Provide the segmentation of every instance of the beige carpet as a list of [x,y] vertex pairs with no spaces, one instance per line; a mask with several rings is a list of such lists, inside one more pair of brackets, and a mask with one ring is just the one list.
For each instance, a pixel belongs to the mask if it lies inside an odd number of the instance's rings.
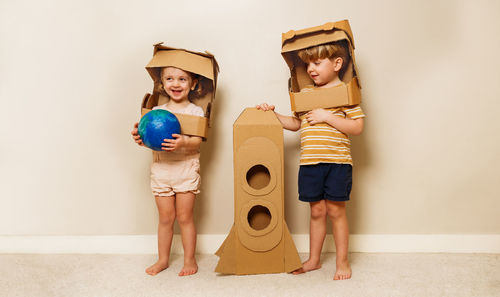
[[345,281],[332,281],[335,265],[335,254],[325,254],[322,258],[323,266],[320,270],[297,276],[289,274],[256,275],[250,276],[222,276],[212,272],[219,258],[212,255],[198,255],[199,273],[189,277],[177,277],[182,265],[182,255],[173,255],[170,268],[154,277],[145,274],[144,269],[156,259],[153,255],[0,255],[0,297],[19,296],[27,297],[36,296],[214,296],[400,296],[500,296],[500,255],[476,254],[380,254],[354,253],[350,255],[353,271],[353,279]]

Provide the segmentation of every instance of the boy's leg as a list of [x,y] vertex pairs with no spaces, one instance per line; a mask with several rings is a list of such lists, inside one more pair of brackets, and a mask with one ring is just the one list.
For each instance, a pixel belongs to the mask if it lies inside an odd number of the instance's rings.
[[173,226],[175,219],[176,214],[175,211],[175,196],[164,197],[156,196],[155,198],[159,214],[158,235],[158,261],[154,264],[146,269],[146,273],[151,275],[155,275],[168,267],[168,264],[171,246],[173,234]]
[[350,279],[352,272],[348,258],[348,251],[349,231],[346,213],[346,206],[344,201],[340,202],[327,200],[326,203],[329,217],[332,222],[332,228],[336,250],[336,271],[334,276],[334,280],[339,280]]
[[325,200],[314,202],[310,202],[311,211],[310,226],[310,252],[309,259],[303,263],[303,267],[293,272],[293,274],[298,274],[317,269],[321,268],[320,260],[321,252],[323,244],[326,234],[326,216],[327,212]]
[[196,230],[193,217],[195,199],[196,195],[191,192],[184,193],[176,193],[176,208],[177,218],[181,233],[181,237],[184,251],[184,266],[178,276],[184,276],[193,274],[197,272],[198,268],[195,257],[196,239]]

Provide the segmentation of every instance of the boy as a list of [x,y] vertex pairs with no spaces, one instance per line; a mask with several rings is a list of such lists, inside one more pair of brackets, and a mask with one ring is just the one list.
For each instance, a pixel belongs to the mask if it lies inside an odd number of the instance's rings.
[[[364,115],[359,105],[333,108],[317,109],[305,113],[286,116],[275,113],[285,129],[293,131],[301,130],[301,153],[299,175],[299,200],[309,202],[311,210],[310,225],[310,256],[301,269],[295,270],[294,275],[321,268],[320,259],[321,251],[326,234],[326,216],[331,218],[336,249],[336,270],[334,280],[350,279],[352,273],[348,258],[348,241],[349,235],[345,201],[349,200],[352,183],[352,161],[350,153],[350,142],[347,135],[358,135],[362,133],[364,124],[363,119]],[[329,88],[343,83],[341,78],[349,62],[349,53],[346,45],[340,41],[312,47],[299,51],[298,56],[307,64],[307,72],[314,83],[314,88],[305,88],[300,92],[306,92],[316,88]],[[274,111],[275,107],[265,103],[257,106],[257,108],[266,111],[270,110]]]

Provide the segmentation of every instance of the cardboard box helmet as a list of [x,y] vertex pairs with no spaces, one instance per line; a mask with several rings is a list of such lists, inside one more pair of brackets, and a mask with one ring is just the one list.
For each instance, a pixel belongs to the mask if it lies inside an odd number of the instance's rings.
[[147,93],[142,100],[141,111],[142,115],[153,109],[153,107],[167,103],[169,99],[162,86],[161,77],[161,69],[169,66],[181,69],[194,75],[198,82],[195,90],[190,92],[190,101],[203,109],[205,116],[203,117],[174,113],[179,120],[181,127],[181,134],[199,136],[206,140],[211,117],[212,104],[215,98],[217,79],[219,68],[215,58],[211,53],[207,52],[204,53],[169,47],[159,43],[154,45],[153,57],[146,67],[147,70],[154,82],[154,88],[152,94]]
[[[329,108],[359,104],[361,101],[360,85],[354,51],[355,46],[352,32],[348,21],[344,20],[337,22],[330,22],[320,26],[298,30],[291,30],[282,34],[282,55],[290,70],[291,76],[289,80],[289,92],[292,111],[299,112],[308,111],[317,108]],[[315,46],[334,42],[344,40],[347,44],[350,57],[349,62],[341,78],[344,83],[330,88],[316,88],[310,92],[300,92],[304,87],[313,85],[314,83],[307,73],[307,65],[298,57],[298,51]]]

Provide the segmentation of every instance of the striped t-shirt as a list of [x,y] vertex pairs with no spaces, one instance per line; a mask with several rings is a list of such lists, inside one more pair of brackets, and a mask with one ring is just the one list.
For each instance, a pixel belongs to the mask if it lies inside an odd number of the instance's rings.
[[[352,160],[350,150],[350,141],[347,135],[343,133],[331,126],[325,123],[321,123],[313,125],[309,124],[304,113],[299,115],[301,122],[300,132],[301,138],[301,150],[300,165],[308,165],[322,163],[329,163],[352,164]],[[335,115],[344,118],[357,119],[365,117],[364,113],[359,105],[332,108],[326,109]]]

